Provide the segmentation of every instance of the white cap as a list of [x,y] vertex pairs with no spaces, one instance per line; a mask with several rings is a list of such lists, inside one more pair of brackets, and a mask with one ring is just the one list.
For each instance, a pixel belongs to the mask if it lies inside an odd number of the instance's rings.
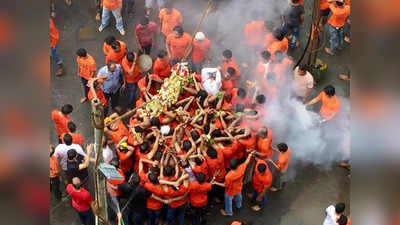
[[160,130],[161,134],[165,136],[165,135],[169,134],[170,130],[170,126],[168,125],[165,125],[161,126]]
[[197,32],[195,36],[195,40],[202,41],[205,39],[205,36],[203,32]]

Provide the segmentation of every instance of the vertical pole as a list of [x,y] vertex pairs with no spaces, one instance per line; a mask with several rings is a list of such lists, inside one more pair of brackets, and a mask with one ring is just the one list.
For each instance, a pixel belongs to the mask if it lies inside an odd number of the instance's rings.
[[319,47],[319,32],[320,10],[320,0],[314,0],[313,6],[312,21],[312,26],[310,36],[311,34],[311,47],[309,51],[308,60],[307,64],[310,68],[315,65],[316,60],[318,51],[317,50]]
[[[104,175],[100,171],[99,173],[98,167],[100,163],[104,162],[103,156],[102,141],[104,130],[104,112],[103,108],[99,99],[95,98],[91,101],[92,109],[92,124],[94,128],[94,138],[96,154],[96,163],[94,168],[95,188],[95,199],[98,209],[99,216],[96,215],[96,225],[106,225],[108,220],[106,190],[106,179]],[[101,217],[101,219],[98,218]]]

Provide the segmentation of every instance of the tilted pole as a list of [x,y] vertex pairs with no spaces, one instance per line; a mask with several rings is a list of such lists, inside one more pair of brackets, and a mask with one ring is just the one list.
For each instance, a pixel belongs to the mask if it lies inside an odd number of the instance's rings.
[[309,51],[308,59],[307,64],[310,68],[315,65],[316,62],[319,45],[320,40],[319,37],[320,31],[319,27],[320,15],[320,1],[322,0],[314,0],[313,6],[312,21],[312,26],[310,34],[311,42],[311,47]]

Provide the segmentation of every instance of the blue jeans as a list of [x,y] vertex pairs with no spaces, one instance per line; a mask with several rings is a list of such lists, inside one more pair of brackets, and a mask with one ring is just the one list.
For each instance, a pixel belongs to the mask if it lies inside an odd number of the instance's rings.
[[289,44],[289,48],[293,48],[297,46],[296,45],[297,39],[298,41],[300,27],[298,26],[291,26],[287,24],[284,24],[282,28],[283,31],[286,35],[290,30],[292,37]]
[[264,207],[266,198],[265,195],[263,196],[261,201],[259,202],[258,203],[256,199],[259,194],[260,193],[255,190],[253,190],[253,192],[252,201],[258,204],[260,208],[263,208]]
[[136,83],[126,83],[126,87],[125,91],[126,97],[126,109],[133,109],[136,104],[137,99],[139,95],[139,91],[138,84]]
[[121,9],[109,10],[104,7],[103,6],[102,18],[102,22],[101,26],[104,28],[108,26],[109,24],[110,17],[110,13],[112,13],[116,21],[116,27],[118,31],[123,30],[123,27],[122,16],[120,17],[119,18],[118,13],[120,10]]
[[143,225],[146,219],[146,211],[139,212],[135,211],[135,214],[134,225]]
[[62,64],[63,62],[61,58],[58,54],[56,47],[51,47],[50,50],[51,56],[55,61],[58,64]]
[[173,207],[168,206],[167,215],[166,224],[168,225],[172,225],[176,217],[178,218],[178,225],[184,225],[184,216],[185,204],[176,208],[171,208]]
[[159,210],[155,210],[147,209],[147,215],[148,221],[147,225],[157,225],[159,220],[160,212],[161,214],[161,209]]
[[332,52],[334,51],[336,47],[341,48],[343,47],[344,35],[344,31],[343,27],[339,27],[339,28],[334,27],[329,24],[328,23],[329,41],[329,48]]
[[233,199],[235,201],[235,205],[237,208],[241,208],[242,204],[242,194],[240,191],[240,193],[234,196],[229,196],[225,194],[225,202],[224,200],[225,208],[225,212],[229,215],[233,215],[232,207],[232,203]]

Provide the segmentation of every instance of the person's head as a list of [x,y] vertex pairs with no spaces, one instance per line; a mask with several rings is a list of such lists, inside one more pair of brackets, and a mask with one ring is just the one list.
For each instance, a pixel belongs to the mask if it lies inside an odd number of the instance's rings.
[[69,130],[71,133],[77,132],[76,131],[76,126],[74,122],[70,121],[70,123],[69,121],[67,125]]
[[191,149],[192,145],[190,141],[189,140],[185,140],[184,142],[183,140],[182,149],[186,152],[187,152]]
[[158,117],[152,117],[150,123],[151,121],[151,126],[156,126],[154,127],[160,128],[160,121]]
[[174,174],[174,168],[172,166],[168,165],[164,168],[164,176],[169,177],[173,176]]
[[153,159],[155,161],[160,161],[162,157],[162,152],[160,151],[158,151],[154,154]]
[[239,103],[237,104],[236,105],[235,112],[244,112],[244,105]]
[[346,225],[348,221],[348,220],[347,216],[343,215],[341,215],[337,221],[336,221],[338,225]]
[[236,159],[231,159],[229,163],[230,165],[230,169],[232,170],[236,170],[239,165],[239,161]]
[[277,147],[279,151],[285,153],[288,149],[288,147],[286,143],[279,143],[277,146]]
[[76,156],[77,158],[77,153],[75,149],[71,149],[67,151],[67,159],[70,160],[70,161],[75,160]]
[[274,38],[280,41],[283,40],[284,36],[284,32],[279,28],[276,28],[273,32],[273,34]]
[[256,100],[257,104],[264,104],[266,102],[266,98],[265,95],[261,94],[256,96]]
[[152,173],[158,176],[160,173],[160,168],[157,166],[151,166],[149,169],[150,173]]
[[114,158],[108,163],[111,165],[115,167],[115,168],[119,168],[120,163],[118,159],[119,158],[114,157],[116,158]]
[[87,55],[87,51],[83,48],[79,48],[76,52],[77,56],[80,57],[85,58]]
[[261,57],[264,62],[269,62],[271,57],[271,53],[270,52],[265,50],[266,51],[262,51],[261,53]]
[[73,179],[72,177],[72,184],[75,190],[79,190],[81,186],[81,182],[79,178],[78,177],[74,177]]
[[197,32],[195,36],[195,40],[201,42],[205,40],[205,34],[202,32]]
[[274,62],[277,63],[281,63],[285,56],[283,52],[279,50],[277,50],[276,52],[275,50],[274,57]]
[[225,93],[224,96],[224,100],[227,102],[231,102],[232,96],[232,94],[230,93]]
[[262,163],[260,164],[258,164],[257,169],[257,170],[260,174],[264,174],[266,171],[266,164]]
[[207,98],[208,94],[205,90],[201,90],[197,92],[197,96],[200,100],[200,105],[203,105],[206,98]]
[[178,38],[182,36],[184,31],[183,30],[182,26],[175,26],[173,29],[174,36],[177,38]]
[[134,172],[133,172],[131,176],[131,184],[135,185],[136,187],[140,182],[140,178],[138,174]]
[[116,52],[122,51],[121,50],[121,45],[119,41],[114,41],[113,43],[112,41],[111,48]]
[[345,208],[345,203],[344,203],[340,202],[342,203],[337,203],[335,206],[335,212],[338,214],[342,214],[344,212]]
[[145,18],[142,18],[140,24],[143,26],[141,27],[146,27],[149,23],[149,19],[147,17],[143,17]]
[[223,51],[222,56],[223,61],[229,61],[232,57],[233,55],[231,50],[227,49]]
[[197,157],[194,159],[194,161],[197,166],[201,166],[203,162],[203,160],[201,158]]
[[171,3],[168,1],[166,1],[164,5],[164,7],[167,13],[170,14],[171,13],[173,8]]
[[139,149],[140,147],[140,153],[141,153],[143,154],[148,152],[149,147],[149,143],[146,141],[145,141],[141,144],[140,145]]
[[148,176],[149,181],[154,184],[158,184],[158,176],[152,173],[149,173]]
[[309,67],[305,64],[300,64],[298,68],[298,75],[302,76],[306,75],[308,68]]
[[272,85],[275,84],[275,80],[276,74],[273,72],[269,72],[267,75],[267,79],[268,83]]
[[111,61],[107,64],[107,67],[110,73],[111,71],[111,73],[115,72],[116,68],[116,63]]
[[227,74],[231,77],[235,75],[236,74],[236,70],[232,67],[228,67],[227,70]]
[[196,141],[200,138],[200,134],[195,130],[192,130],[191,133],[190,133],[193,140]]
[[210,129],[210,125],[209,124],[205,124],[203,127],[203,133],[208,134]]
[[70,104],[66,104],[62,106],[61,109],[62,114],[66,115],[70,114],[73,110],[73,106]]
[[205,174],[201,172],[197,174],[196,177],[197,180],[199,184],[201,184],[205,182]]
[[216,149],[211,146],[210,145],[207,149],[207,152],[206,153],[210,158],[215,159],[216,159],[218,155]]
[[336,0],[336,2],[335,2],[337,6],[341,7],[345,5],[343,4],[345,4],[343,0]]
[[335,95],[335,88],[331,85],[327,85],[329,86],[326,86],[323,90],[328,97],[331,97]]
[[126,58],[129,62],[133,62],[135,59],[135,54],[133,52],[129,52],[126,54]]
[[110,35],[111,36],[107,36],[104,41],[106,44],[110,45],[117,40],[116,39],[114,36]]
[[64,143],[67,145],[71,145],[72,143],[72,136],[70,134],[66,133],[63,138]]
[[165,59],[166,55],[167,57],[167,52],[164,50],[160,50],[158,54],[158,58],[163,59]]
[[143,133],[144,131],[144,129],[143,128],[139,126],[135,126],[134,129],[136,133]]
[[296,4],[300,3],[299,2],[299,0],[291,0],[291,3]]
[[218,129],[216,129],[212,132],[211,133],[211,138],[215,138],[223,136],[222,135],[221,131],[218,127]]
[[267,128],[263,126],[263,127],[260,128],[258,132],[258,135],[262,137],[262,138],[266,138],[268,135],[268,129]]

